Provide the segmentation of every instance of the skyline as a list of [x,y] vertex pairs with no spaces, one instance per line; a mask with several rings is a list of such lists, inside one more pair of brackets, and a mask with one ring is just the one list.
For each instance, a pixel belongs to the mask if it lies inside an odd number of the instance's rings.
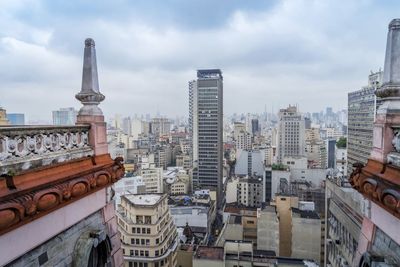
[[[107,97],[100,107],[106,115],[120,114],[124,116],[159,112],[169,117],[187,116],[188,104],[188,81],[195,78],[197,68],[220,68],[224,74],[225,99],[224,106],[225,114],[242,113],[262,113],[266,107],[269,113],[273,107],[275,113],[281,108],[297,103],[302,112],[316,112],[330,106],[337,110],[347,107],[347,93],[359,89],[367,84],[369,73],[383,67],[386,27],[400,4],[390,1],[380,4],[373,1],[353,1],[337,6],[334,1],[274,1],[267,4],[260,1],[245,4],[222,1],[216,4],[195,2],[172,1],[159,3],[153,7],[145,1],[139,1],[130,6],[125,0],[112,4],[100,0],[96,6],[77,2],[65,3],[58,1],[3,1],[0,5],[0,75],[2,80],[0,105],[10,113],[25,113],[29,119],[51,120],[51,112],[61,107],[79,107],[79,101],[70,101],[72,97],[80,91],[82,63],[82,43],[86,37],[92,37],[96,42],[99,69],[100,89]],[[28,105],[21,101],[24,95],[29,95],[33,104]],[[235,103],[239,98],[241,106]]]

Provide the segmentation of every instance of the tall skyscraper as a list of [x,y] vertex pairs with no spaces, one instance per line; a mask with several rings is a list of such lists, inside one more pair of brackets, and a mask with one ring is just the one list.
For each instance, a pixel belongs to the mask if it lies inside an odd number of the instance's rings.
[[252,119],[251,122],[252,130],[252,134],[253,136],[258,134],[259,132],[259,121],[256,117],[255,119]]
[[218,206],[221,202],[222,193],[223,157],[223,78],[221,70],[217,69],[210,69],[206,70],[197,70],[197,81],[189,82],[189,106],[190,112],[189,116],[192,123],[193,161],[194,167],[193,182],[194,188],[202,188],[216,190]]
[[348,143],[347,148],[348,172],[351,173],[353,169],[352,167],[354,163],[359,162],[366,164],[370,153],[372,149],[373,137],[373,125],[376,111],[379,104],[379,100],[376,100],[375,92],[377,87],[381,84],[383,72],[381,71],[374,73],[369,74],[369,81],[368,85],[360,90],[348,93]]
[[77,112],[74,108],[70,107],[71,108],[60,108],[59,110],[55,111],[52,112],[53,122],[54,125],[75,125],[76,120],[77,116]]
[[289,106],[289,107],[285,109],[281,109],[279,113],[279,125],[278,130],[279,134],[278,143],[278,163],[283,163],[284,157],[303,156],[305,155],[305,120],[302,114],[298,110],[296,106]]

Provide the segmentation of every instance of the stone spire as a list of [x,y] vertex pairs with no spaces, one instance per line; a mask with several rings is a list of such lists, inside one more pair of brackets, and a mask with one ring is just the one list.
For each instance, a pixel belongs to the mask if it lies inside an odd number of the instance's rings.
[[[400,99],[400,19],[393,19],[389,25],[388,30],[386,50],[385,58],[383,79],[382,86],[378,89],[376,94],[384,100],[390,100],[388,101],[396,100],[397,103]],[[382,113],[386,110],[390,112],[391,108],[396,108],[392,105],[383,105],[383,109],[381,109],[379,113]]]
[[93,149],[95,155],[108,154],[108,147],[106,135],[106,125],[102,111],[98,106],[99,103],[105,99],[105,96],[99,92],[99,88],[98,79],[96,58],[95,43],[93,39],[89,38],[85,40],[84,58],[83,63],[82,87],[80,92],[75,96],[83,105],[78,114],[76,124],[90,124],[89,139],[89,143]]
[[376,95],[381,98],[383,102],[380,107],[379,107],[374,125],[373,148],[370,158],[382,163],[391,163],[396,165],[400,165],[400,135],[400,19],[393,19],[390,23],[388,29],[387,42],[385,58],[383,79],[382,86],[376,91]]
[[82,84],[81,92],[77,94],[76,97],[83,105],[79,112],[79,115],[102,115],[102,111],[97,105],[106,98],[104,95],[100,93],[99,88],[96,57],[95,43],[93,39],[89,38],[85,40],[84,57],[83,65]]

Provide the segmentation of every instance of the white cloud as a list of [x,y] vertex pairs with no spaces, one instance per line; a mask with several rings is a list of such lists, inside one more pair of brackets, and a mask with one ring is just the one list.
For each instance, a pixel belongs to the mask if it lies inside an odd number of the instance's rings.
[[[247,11],[238,9],[223,20],[222,26],[198,29],[178,28],[173,25],[160,26],[139,18],[116,20],[106,17],[86,18],[83,14],[81,20],[66,20],[60,17],[56,23],[36,26],[12,16],[0,20],[0,49],[0,84],[1,104],[11,111],[18,111],[37,116],[49,117],[52,109],[65,106],[79,106],[73,95],[79,91],[84,37],[93,37],[96,42],[101,90],[106,96],[106,101],[100,105],[108,117],[120,112],[124,115],[159,112],[170,115],[187,115],[187,81],[195,77],[197,68],[221,68],[224,74],[225,113],[264,111],[264,105],[270,106],[274,103],[275,110],[290,103],[298,103],[303,111],[317,111],[327,106],[341,108],[346,106],[348,92],[364,85],[370,69],[376,70],[383,65],[386,30],[393,11],[385,12],[368,2],[346,1],[338,5],[336,1],[305,1],[283,1],[269,10]],[[35,5],[34,10],[52,17],[46,11],[46,5]],[[33,101],[28,105],[22,99],[28,95]],[[9,10],[19,10],[24,7],[13,7]]]

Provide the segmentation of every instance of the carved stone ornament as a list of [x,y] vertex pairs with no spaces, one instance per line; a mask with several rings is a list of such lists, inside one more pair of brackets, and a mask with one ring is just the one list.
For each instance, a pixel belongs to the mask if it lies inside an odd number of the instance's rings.
[[[35,186],[27,190],[22,191],[14,190],[9,190],[7,194],[2,193],[0,204],[0,235],[34,219],[42,216],[56,209],[106,187],[111,185],[118,180],[124,175],[124,168],[122,162],[122,158],[117,158],[113,161],[109,157],[109,161],[105,164],[94,165],[92,171],[80,173],[65,173],[65,178],[61,178],[58,182],[53,182],[49,184],[43,184]],[[91,159],[82,159],[91,162]],[[60,166],[56,166],[52,168],[60,168]],[[18,176],[13,179],[19,180]],[[3,188],[1,192],[5,192]],[[67,165],[71,163],[64,163]]]

